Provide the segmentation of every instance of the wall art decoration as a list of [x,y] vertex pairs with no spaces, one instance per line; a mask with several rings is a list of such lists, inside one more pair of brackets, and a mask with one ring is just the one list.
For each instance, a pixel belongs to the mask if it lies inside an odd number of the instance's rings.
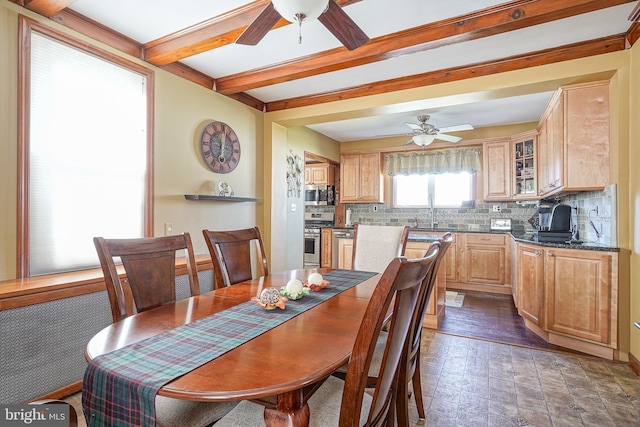
[[295,156],[290,149],[290,153],[287,157],[287,193],[288,197],[300,197],[303,182],[304,162],[302,158],[296,154]]

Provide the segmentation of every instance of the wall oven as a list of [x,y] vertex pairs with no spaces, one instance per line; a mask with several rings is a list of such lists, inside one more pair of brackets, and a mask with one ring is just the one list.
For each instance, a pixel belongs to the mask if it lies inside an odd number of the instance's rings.
[[335,205],[335,187],[331,185],[305,185],[305,205]]

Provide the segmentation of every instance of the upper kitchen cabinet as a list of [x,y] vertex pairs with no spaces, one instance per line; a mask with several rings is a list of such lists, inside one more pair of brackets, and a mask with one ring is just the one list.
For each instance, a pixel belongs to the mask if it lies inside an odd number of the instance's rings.
[[335,185],[335,166],[331,165],[328,163],[307,163],[305,166],[305,185]]
[[383,178],[381,169],[380,154],[376,153],[353,154],[342,154],[340,163],[341,191],[341,203],[380,203],[384,201],[383,194]]
[[507,200],[512,200],[512,195],[511,152],[511,139],[494,140],[483,142],[483,181],[484,201]]
[[602,190],[609,182],[609,137],[610,133],[609,116],[609,81],[599,81],[561,87],[554,95],[540,122],[538,144],[538,196],[540,197],[576,191]]
[[537,154],[536,135],[536,131],[523,134],[512,137],[512,151],[513,179],[512,183],[513,199],[520,200],[537,199],[537,176],[536,158]]

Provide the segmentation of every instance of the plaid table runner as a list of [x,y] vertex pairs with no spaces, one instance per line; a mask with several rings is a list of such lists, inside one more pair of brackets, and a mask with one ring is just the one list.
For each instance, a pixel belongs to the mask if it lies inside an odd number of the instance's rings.
[[239,305],[100,356],[89,363],[84,375],[82,399],[83,408],[89,427],[126,426],[155,426],[155,397],[159,389],[168,382],[205,364],[232,349],[295,317],[303,312],[375,275],[377,273],[347,270],[334,270],[323,276],[331,285],[319,292],[313,292],[299,300],[287,302],[285,310],[263,310],[253,300]]

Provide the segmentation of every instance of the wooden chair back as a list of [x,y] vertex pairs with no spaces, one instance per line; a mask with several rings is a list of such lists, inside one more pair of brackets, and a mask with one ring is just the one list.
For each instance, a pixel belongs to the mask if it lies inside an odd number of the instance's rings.
[[421,289],[418,304],[412,324],[409,356],[409,360],[413,365],[417,357],[421,338],[422,325],[430,297],[435,286],[440,263],[447,251],[453,240],[451,233],[447,232],[440,240],[433,243],[427,251],[425,256],[430,256],[434,251],[438,252],[432,268],[427,275]]
[[391,261],[395,258],[404,255],[408,237],[409,230],[409,226],[378,226],[355,224],[354,229],[352,260],[352,270],[371,271],[382,273]]
[[[103,272],[114,322],[121,320],[129,316],[176,300],[175,274],[176,251],[186,251],[187,272],[192,296],[200,294],[199,283],[192,243],[189,233],[178,235],[149,238],[115,239],[107,239],[95,236],[94,242]],[[121,279],[114,258],[120,258],[127,280]]]
[[376,347],[377,339],[385,322],[388,311],[393,301],[393,314],[388,332],[388,336],[379,374],[375,386],[372,405],[365,426],[394,426],[395,418],[395,401],[398,377],[398,370],[416,308],[422,284],[437,256],[437,250],[425,258],[409,260],[403,257],[393,259],[384,272],[371,297],[356,339],[346,374],[340,414],[340,427],[362,425],[360,417],[364,393],[367,386],[368,373]]
[[446,232],[440,240],[433,243],[424,255],[429,258],[434,252],[438,254],[421,287],[417,305],[411,327],[399,374],[398,406],[398,426],[404,427],[409,425],[408,413],[409,381],[413,382],[414,397],[420,420],[425,418],[424,406],[420,379],[420,369],[421,335],[423,323],[430,297],[434,289],[440,264],[453,240],[452,233]]
[[256,226],[248,229],[220,231],[203,230],[203,234],[209,250],[214,269],[214,290],[247,280],[252,279],[252,265],[251,258],[252,246],[255,246],[259,265],[259,276],[268,276],[268,266],[260,232]]

